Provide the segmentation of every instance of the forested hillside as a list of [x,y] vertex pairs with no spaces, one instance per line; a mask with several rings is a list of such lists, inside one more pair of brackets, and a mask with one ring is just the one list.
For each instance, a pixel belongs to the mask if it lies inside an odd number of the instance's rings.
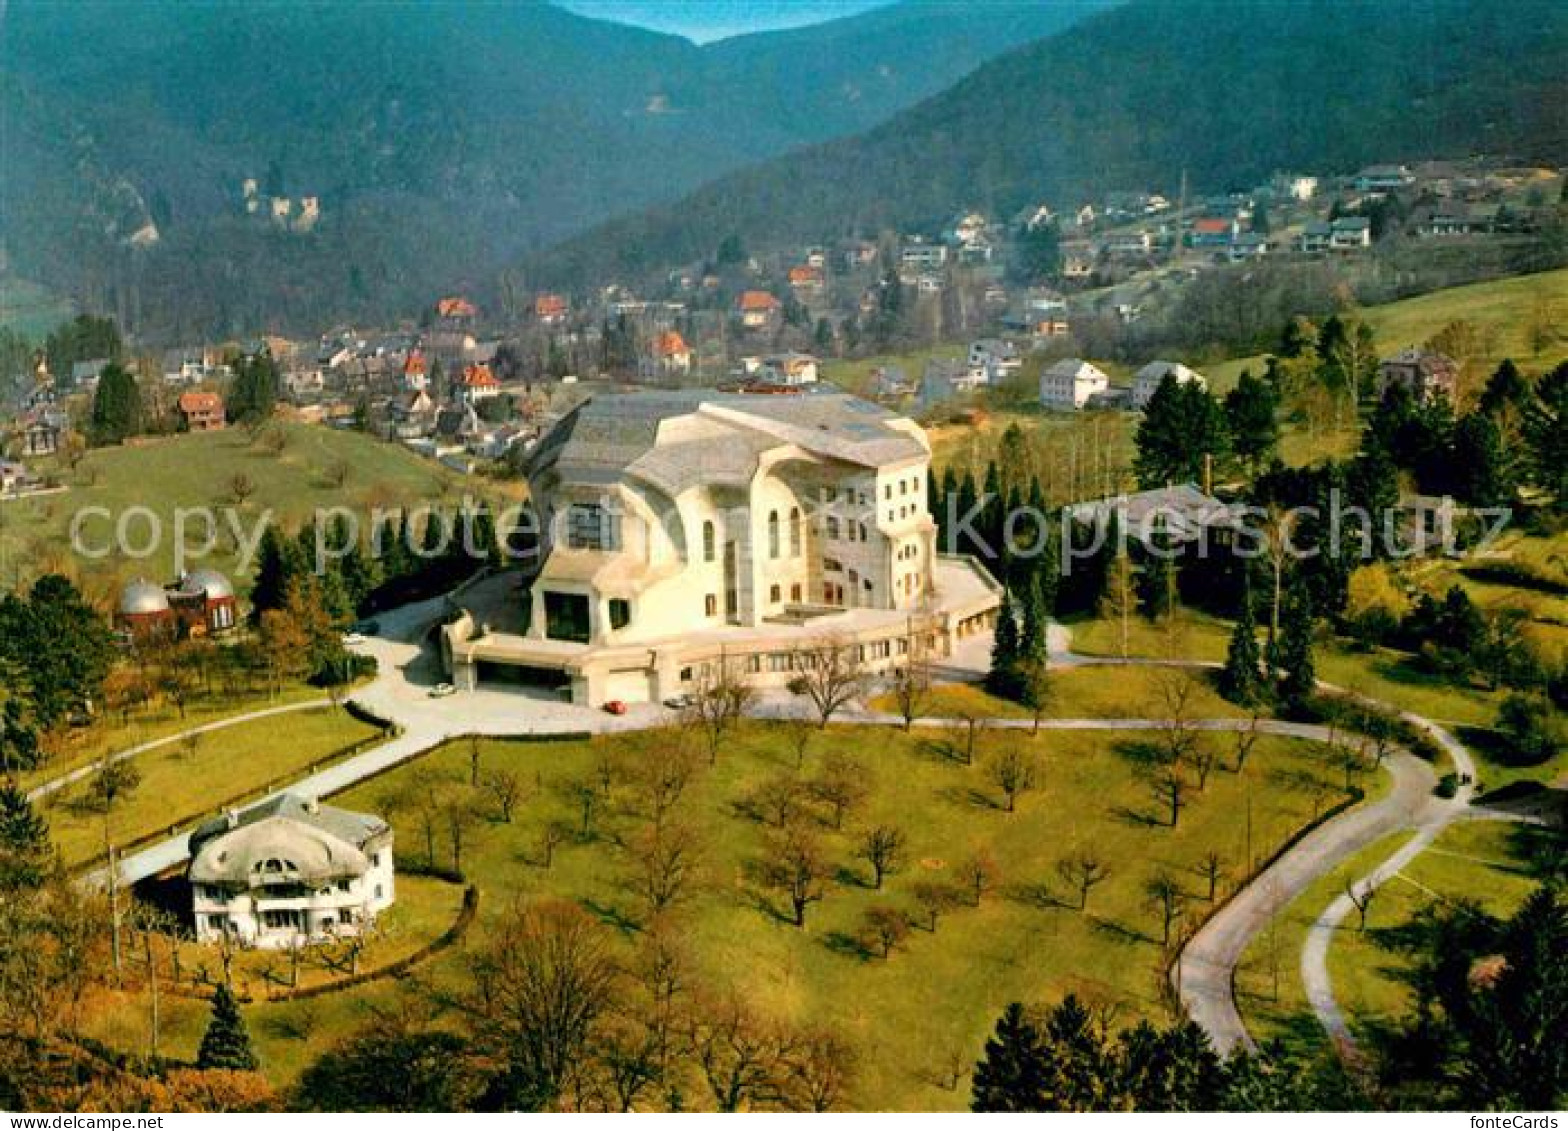
[[531,261],[532,270],[556,282],[623,276],[709,254],[726,232],[744,233],[751,247],[894,227],[934,229],[959,208],[978,207],[1002,213],[1042,199],[1062,208],[1120,189],[1177,191],[1184,170],[1194,193],[1253,185],[1276,170],[1349,171],[1364,163],[1481,152],[1560,162],[1568,156],[1568,7],[1553,0],[1367,0],[1357,3],[1276,3],[1265,0],[1138,0],[1084,20],[1062,34],[1007,53],[953,87],[865,134],[794,153],[725,177],[674,204],[603,226]]
[[[23,0],[0,15],[6,66],[0,78],[0,224],[8,270],[119,314],[135,329],[160,337],[412,311],[440,287],[492,285],[502,264],[599,221],[672,197],[741,164],[862,128],[950,84],[998,51],[1056,30],[1109,0],[1045,4],[1006,0],[965,7],[920,0],[817,26],[699,47],[683,39],[578,16],[537,0],[501,4],[213,3],[62,4]],[[321,217],[305,234],[267,224],[272,196],[318,199]],[[240,184],[257,179],[261,214],[245,213]]]

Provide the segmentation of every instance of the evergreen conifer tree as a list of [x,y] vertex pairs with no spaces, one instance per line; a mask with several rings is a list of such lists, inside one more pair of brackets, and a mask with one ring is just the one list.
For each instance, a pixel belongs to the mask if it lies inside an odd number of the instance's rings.
[[42,885],[48,873],[52,854],[47,823],[33,808],[25,793],[13,778],[0,779],[0,894],[35,889]]
[[1314,693],[1316,681],[1312,639],[1314,623],[1311,601],[1303,586],[1292,586],[1285,599],[1277,657],[1279,699],[1289,712],[1299,712]]
[[971,1108],[977,1112],[1036,1112],[1044,1110],[1046,1068],[1040,1033],[1028,1017],[1022,1005],[1015,1002],[1007,1007],[985,1046],[984,1053],[973,1074]]
[[986,683],[991,693],[1002,697],[1011,698],[1016,694],[1018,667],[1021,654],[1019,629],[1010,592],[1003,592],[994,635],[990,669]]
[[227,984],[219,984],[212,1000],[212,1016],[199,1048],[196,1065],[201,1070],[255,1071],[259,1065],[251,1044],[249,1035],[235,997]]
[[1225,663],[1219,682],[1221,694],[1233,702],[1247,706],[1257,703],[1261,697],[1262,685],[1260,672],[1261,656],[1256,636],[1256,625],[1250,583],[1245,578],[1239,614],[1230,639]]

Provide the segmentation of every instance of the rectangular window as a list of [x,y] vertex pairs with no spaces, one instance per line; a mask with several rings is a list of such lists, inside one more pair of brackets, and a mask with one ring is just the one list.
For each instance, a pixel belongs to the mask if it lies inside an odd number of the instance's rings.
[[598,504],[573,504],[568,511],[567,545],[569,549],[611,550],[616,548],[616,542],[613,516]]
[[588,596],[582,595],[545,591],[544,596],[546,623],[546,634],[549,638],[587,644],[590,638],[590,612]]
[[705,597],[705,615],[710,618],[717,615],[717,599],[716,595],[710,594]]
[[611,598],[608,604],[610,627],[614,629],[624,628],[630,621],[631,617],[629,600],[620,598]]
[[770,602],[776,604],[780,602],[781,598],[781,589],[779,585],[775,584],[770,587]]
[[791,584],[790,594],[792,602],[798,603],[801,601],[802,591],[801,584]]

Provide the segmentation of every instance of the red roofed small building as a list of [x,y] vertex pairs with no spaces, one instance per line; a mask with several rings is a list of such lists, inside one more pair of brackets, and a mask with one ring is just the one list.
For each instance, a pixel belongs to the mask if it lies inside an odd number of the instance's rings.
[[1235,220],[1218,217],[1203,217],[1194,221],[1191,228],[1191,247],[1224,247],[1229,245],[1238,233],[1238,226]]
[[465,400],[472,402],[498,395],[501,390],[501,383],[494,375],[487,363],[479,363],[464,367],[461,386],[461,395]]
[[645,379],[655,379],[663,377],[684,376],[690,373],[693,362],[692,351],[680,333],[669,329],[655,336],[640,363],[640,370]]
[[177,407],[186,430],[192,432],[219,430],[225,426],[225,413],[222,398],[215,392],[185,392],[178,398]]
[[440,318],[452,323],[463,323],[472,322],[477,316],[477,309],[473,303],[461,296],[450,296],[439,299],[437,305],[437,313]]
[[1458,392],[1459,370],[1457,363],[1446,355],[1436,351],[1411,347],[1379,362],[1377,386],[1379,397],[1392,385],[1403,385],[1416,401],[1429,401],[1441,396],[1453,400]]
[[791,268],[788,274],[788,281],[791,288],[798,294],[813,294],[821,292],[825,282],[823,273],[819,268],[808,265]]
[[538,295],[533,306],[536,320],[543,326],[557,326],[565,323],[570,312],[566,301],[561,295],[550,293]]
[[422,390],[427,387],[429,379],[427,363],[423,350],[413,349],[406,356],[403,367],[403,379],[405,387],[410,390]]
[[749,290],[742,293],[737,301],[737,308],[743,328],[751,330],[769,330],[777,328],[782,316],[782,304],[775,296],[765,291]]

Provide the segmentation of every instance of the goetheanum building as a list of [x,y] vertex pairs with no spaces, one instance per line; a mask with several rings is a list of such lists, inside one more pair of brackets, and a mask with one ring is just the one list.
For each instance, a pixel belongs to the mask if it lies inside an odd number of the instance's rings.
[[393,833],[381,818],[318,804],[316,800],[282,793],[241,812],[233,810],[198,827],[191,836],[189,872],[197,941],[209,942],[224,936],[246,946],[283,947],[359,933],[394,901]]
[[999,601],[999,586],[977,562],[940,556],[926,498],[930,448],[919,425],[869,402],[838,392],[737,393],[686,391],[593,396],[560,421],[539,443],[524,466],[541,526],[538,556],[514,604],[491,623],[468,611],[443,630],[444,658],[459,688],[511,670],[570,690],[571,701],[594,706],[608,700],[645,701],[690,691],[703,665],[727,656],[760,682],[787,683],[797,653],[825,636],[844,641],[873,671],[895,662],[916,635],[942,655],[956,638],[989,624]]

